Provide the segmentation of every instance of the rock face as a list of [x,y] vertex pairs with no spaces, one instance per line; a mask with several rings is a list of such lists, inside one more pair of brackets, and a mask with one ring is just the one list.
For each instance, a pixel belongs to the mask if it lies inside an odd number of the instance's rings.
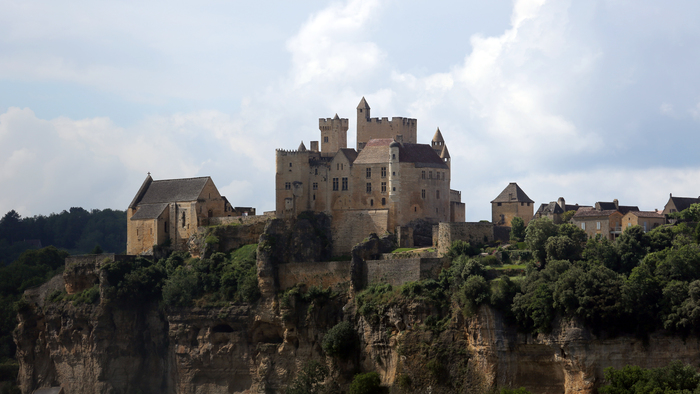
[[[550,335],[523,335],[504,325],[499,313],[484,307],[471,319],[463,319],[460,312],[448,314],[442,329],[430,324],[430,319],[441,312],[427,302],[415,300],[392,305],[374,315],[360,316],[355,310],[350,293],[307,298],[297,295],[279,295],[260,300],[256,305],[237,305],[210,309],[190,308],[163,310],[156,305],[115,308],[108,305],[74,305],[69,302],[35,304],[19,313],[20,323],[15,333],[20,367],[19,384],[25,394],[41,387],[61,386],[69,393],[235,393],[282,393],[306,361],[317,360],[326,363],[332,371],[328,381],[346,388],[356,371],[377,371],[396,394],[406,387],[417,393],[479,392],[490,387],[524,387],[536,393],[593,393],[602,382],[604,367],[634,364],[646,367],[660,367],[676,359],[696,366],[700,361],[700,343],[697,338],[683,339],[656,333],[646,343],[632,337],[597,338],[574,322],[558,322]],[[355,351],[344,360],[327,357],[322,350],[323,337],[332,326],[344,320],[354,324],[359,340]]]

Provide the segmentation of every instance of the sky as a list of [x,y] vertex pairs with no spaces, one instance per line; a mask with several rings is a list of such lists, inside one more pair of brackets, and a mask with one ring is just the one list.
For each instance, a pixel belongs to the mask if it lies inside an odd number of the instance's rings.
[[700,2],[689,0],[662,2],[651,0],[514,0],[425,2],[414,0],[277,1],[96,1],[0,0],[0,215],[14,209],[24,217],[48,214],[79,206],[88,209],[126,209],[149,171],[154,179],[211,176],[222,194],[235,206],[254,206],[259,212],[274,210],[275,148],[290,149],[319,138],[318,119],[336,115],[349,119],[348,147],[355,146],[355,109],[364,95],[372,109],[372,116],[418,118],[418,142],[428,143],[439,126],[451,155],[452,189],[461,190],[469,222],[492,218],[490,202],[511,182],[516,182],[538,205],[564,197],[567,203],[586,205],[618,199],[622,205],[637,205],[642,210],[662,209],[670,196],[700,196],[700,23]]

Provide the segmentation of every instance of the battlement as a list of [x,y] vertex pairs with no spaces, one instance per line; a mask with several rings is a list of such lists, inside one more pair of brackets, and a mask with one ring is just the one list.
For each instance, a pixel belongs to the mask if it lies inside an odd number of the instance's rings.
[[346,118],[319,118],[319,126],[329,126],[333,124],[334,123],[339,123],[343,126],[345,127],[349,127],[349,120]]
[[303,151],[297,150],[292,150],[276,149],[276,155],[280,156],[295,155],[306,154],[317,153],[312,151],[307,150]]
[[388,117],[383,117],[381,118],[378,117],[374,118],[370,118],[365,120],[369,123],[373,123],[380,124],[384,123],[395,124],[399,124],[404,127],[407,126],[417,126],[417,119],[413,118],[396,117],[392,117],[390,121]]

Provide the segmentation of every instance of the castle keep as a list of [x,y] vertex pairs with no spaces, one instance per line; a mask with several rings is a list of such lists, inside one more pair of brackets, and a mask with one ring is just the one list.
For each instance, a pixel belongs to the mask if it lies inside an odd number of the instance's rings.
[[294,217],[305,211],[315,211],[327,213],[332,216],[333,254],[344,254],[369,234],[399,231],[402,226],[407,231],[421,221],[436,224],[440,222],[464,222],[465,208],[460,192],[450,189],[450,156],[440,130],[436,131],[431,144],[417,144],[417,120],[407,118],[371,118],[368,102],[363,97],[357,108],[357,149],[347,148],[348,119],[336,117],[318,120],[322,143],[311,141],[308,150],[303,141],[297,150],[276,150],[276,217],[281,218]]

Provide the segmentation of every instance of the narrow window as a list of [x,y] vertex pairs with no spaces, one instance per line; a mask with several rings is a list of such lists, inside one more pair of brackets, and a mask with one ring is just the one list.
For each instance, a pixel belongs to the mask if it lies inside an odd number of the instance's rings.
[[371,199],[370,202],[370,206],[373,206],[373,199]]
[[394,154],[392,154],[392,159],[396,160],[394,159],[396,159],[396,155]]
[[381,177],[384,178],[387,176],[387,172],[386,167],[381,167]]
[[425,170],[421,171],[421,178],[424,179],[425,179],[425,171],[423,171]]
[[584,230],[585,230],[585,222],[583,223],[581,223],[581,229]]
[[372,189],[372,184],[370,183],[366,183],[366,191],[367,193],[371,193]]
[[421,195],[424,200],[425,198],[425,194],[426,196],[425,191],[425,189],[422,189],[421,191]]
[[599,221],[597,222],[596,223],[597,229],[599,230],[601,229],[601,225]]
[[392,172],[392,176],[395,176],[396,174],[396,172]]
[[432,171],[429,171],[429,179],[432,179]]
[[182,213],[182,226],[184,229],[186,222],[186,215],[184,210]]
[[167,233],[168,233],[168,223],[166,220],[164,223],[164,232]]
[[347,177],[343,177],[342,180],[342,190],[348,190],[348,179]]
[[417,207],[414,207],[414,212],[417,212]]
[[318,175],[318,169],[315,169],[315,175]]
[[337,191],[338,190],[339,182],[338,183],[339,178],[333,178],[333,191]]
[[313,199],[315,202],[316,197],[314,193],[313,195]]
[[366,171],[366,178],[371,178],[371,168],[367,168]]
[[292,167],[292,163],[290,161],[289,166],[290,167]]
[[436,199],[439,199],[440,197],[440,191],[438,190],[436,190]]
[[383,197],[381,201],[382,205],[382,206],[386,205],[386,199],[384,198]]
[[392,191],[396,191],[396,187],[392,187]]
[[387,182],[381,182],[381,191],[382,193],[386,193],[386,188],[387,190],[386,183]]

